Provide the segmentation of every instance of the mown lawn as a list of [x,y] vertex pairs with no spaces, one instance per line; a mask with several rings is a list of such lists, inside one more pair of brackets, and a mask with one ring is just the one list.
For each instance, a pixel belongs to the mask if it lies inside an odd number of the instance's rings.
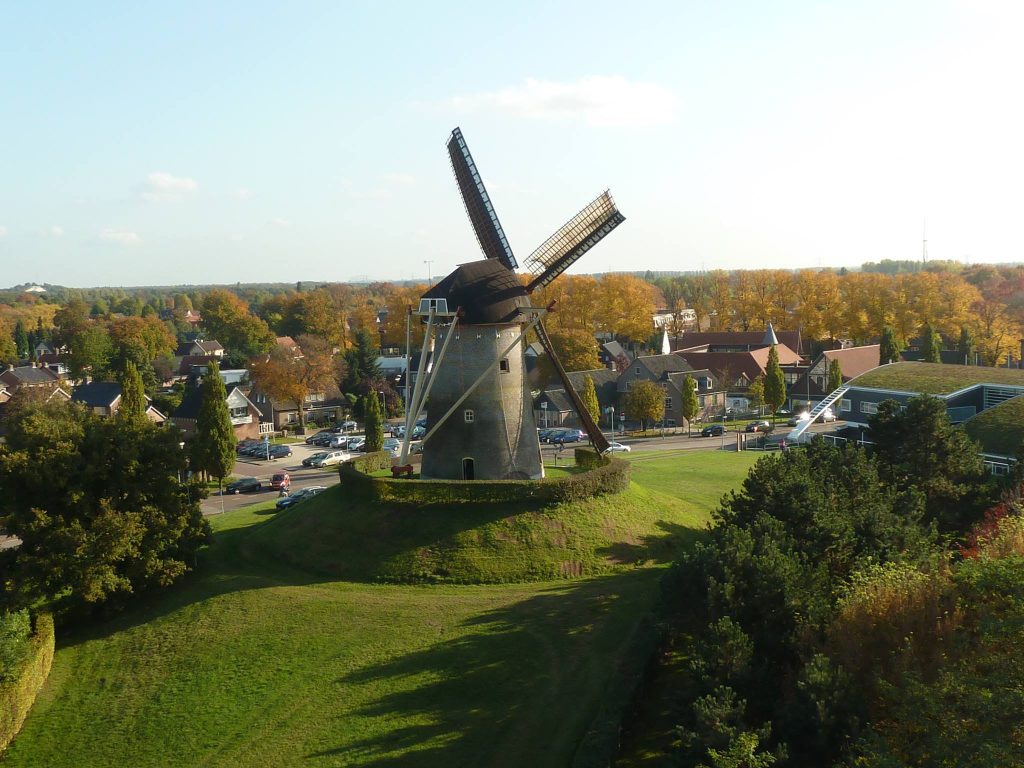
[[[452,765],[565,766],[579,740],[596,711],[615,664],[636,625],[656,597],[659,568],[618,567],[596,577],[498,585],[392,585],[339,580],[306,567],[297,555],[288,563],[268,555],[267,534],[290,536],[271,509],[256,507],[218,517],[215,544],[204,553],[194,577],[118,619],[60,639],[52,674],[23,730],[6,755],[4,766],[232,766],[345,765],[402,767]],[[636,459],[633,495],[666,510],[648,524],[650,537],[672,535],[656,523],[670,514],[673,525],[703,524],[712,499],[739,482],[750,462],[745,454],[705,454]],[[312,528],[289,546],[293,553],[313,552],[322,532]],[[594,542],[583,537],[561,557],[583,557]],[[459,540],[461,548],[486,550],[486,538]],[[338,514],[346,507],[340,488],[332,490]]]

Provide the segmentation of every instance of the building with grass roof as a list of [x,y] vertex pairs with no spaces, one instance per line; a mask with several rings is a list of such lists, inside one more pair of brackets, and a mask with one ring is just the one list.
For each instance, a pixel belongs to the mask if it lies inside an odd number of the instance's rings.
[[929,394],[945,400],[952,423],[962,423],[978,414],[1024,393],[1024,370],[917,362],[899,362],[878,367],[851,380],[838,408],[838,415],[851,425],[865,427],[881,402],[891,399],[903,403],[920,394]]

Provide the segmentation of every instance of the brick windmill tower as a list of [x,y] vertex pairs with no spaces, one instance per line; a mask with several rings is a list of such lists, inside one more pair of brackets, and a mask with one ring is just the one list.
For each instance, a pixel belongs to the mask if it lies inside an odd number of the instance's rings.
[[[544,476],[532,403],[525,374],[525,337],[530,330],[535,330],[597,450],[604,451],[609,445],[587,412],[556,355],[542,321],[548,309],[531,306],[530,293],[554,280],[624,220],[607,190],[601,194],[549,238],[525,260],[525,280],[515,273],[518,265],[461,131],[456,127],[447,144],[452,166],[471,223],[485,259],[462,264],[423,295],[416,315],[426,321],[426,334],[416,384],[407,412],[406,436],[401,463],[406,464],[410,431],[425,406],[428,412],[421,476],[425,479],[536,479]],[[423,364],[429,348],[435,351],[430,377],[424,375]]]

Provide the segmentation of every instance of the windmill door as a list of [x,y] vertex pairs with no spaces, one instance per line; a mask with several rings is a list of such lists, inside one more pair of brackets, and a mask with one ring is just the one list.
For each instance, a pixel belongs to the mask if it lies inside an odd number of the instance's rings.
[[474,460],[471,458],[463,458],[463,480],[474,480]]

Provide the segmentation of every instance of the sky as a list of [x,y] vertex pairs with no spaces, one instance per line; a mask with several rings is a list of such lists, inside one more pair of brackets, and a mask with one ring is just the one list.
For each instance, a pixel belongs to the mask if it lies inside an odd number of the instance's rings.
[[573,267],[575,272],[850,266],[877,259],[920,259],[926,230],[929,258],[981,262],[1024,261],[1018,218],[1024,207],[1024,3],[952,2],[520,2],[508,4],[395,2],[181,2],[171,3],[0,3],[0,288],[31,281],[76,286],[368,280],[436,277],[480,255],[450,170],[444,145],[452,128],[461,126],[519,261],[602,190],[609,187],[627,221]]

